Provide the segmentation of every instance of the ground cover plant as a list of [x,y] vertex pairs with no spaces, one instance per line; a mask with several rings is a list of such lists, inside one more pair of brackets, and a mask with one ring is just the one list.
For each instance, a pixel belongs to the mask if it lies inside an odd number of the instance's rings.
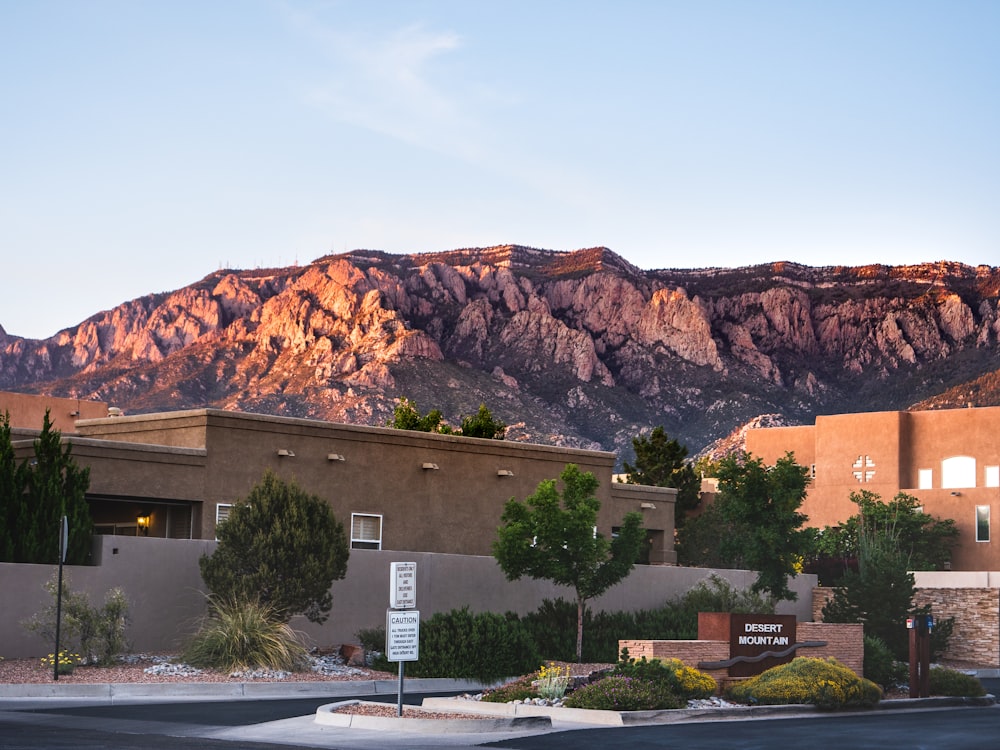
[[623,649],[622,656],[612,674],[663,684],[672,692],[684,700],[707,698],[714,694],[718,687],[716,680],[707,674],[684,664],[679,659],[657,659],[647,660],[645,656],[638,660],[629,658],[627,649]]
[[563,705],[567,707],[604,710],[627,711],[669,709],[676,709],[686,706],[686,700],[674,693],[666,683],[616,674],[608,676],[579,688],[565,698]]
[[798,657],[789,663],[775,667],[747,680],[730,686],[726,692],[726,697],[735,702],[755,705],[812,704],[822,708],[833,709],[873,707],[882,699],[882,689],[872,681],[859,677],[850,669],[832,658],[816,658]]

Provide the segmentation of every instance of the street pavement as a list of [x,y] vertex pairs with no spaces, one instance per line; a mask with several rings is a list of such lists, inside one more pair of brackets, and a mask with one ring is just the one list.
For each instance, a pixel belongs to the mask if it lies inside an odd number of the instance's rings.
[[[101,698],[60,697],[34,698],[0,697],[0,747],[4,750],[39,750],[50,748],[107,748],[111,750],[185,750],[195,748],[265,750],[314,747],[350,750],[498,747],[525,750],[548,748],[670,748],[755,748],[829,746],[844,748],[977,748],[991,746],[1000,734],[1000,707],[947,707],[937,698],[923,703],[921,709],[878,710],[860,713],[818,713],[809,708],[788,710],[766,719],[712,721],[709,715],[693,722],[664,725],[607,728],[559,723],[551,729],[484,733],[438,732],[431,734],[385,728],[375,730],[325,726],[314,721],[317,706],[351,697],[395,703],[396,695],[387,691],[349,695],[343,682],[332,691],[266,700],[200,694],[192,684],[187,691],[173,690],[172,695]],[[433,686],[408,684],[404,700],[418,705],[427,696],[467,691],[469,684],[435,680]],[[994,695],[1000,688],[1000,679],[985,679],[984,684]]]

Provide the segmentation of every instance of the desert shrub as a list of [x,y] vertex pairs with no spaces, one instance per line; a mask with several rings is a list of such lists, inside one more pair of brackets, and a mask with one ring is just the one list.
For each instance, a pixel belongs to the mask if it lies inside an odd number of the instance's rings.
[[864,635],[864,677],[870,680],[886,690],[906,681],[908,677],[908,668],[906,664],[897,661],[888,645],[879,637]]
[[565,707],[622,711],[673,709],[686,706],[686,701],[677,695],[663,682],[657,682],[621,675],[612,675],[579,688],[566,697],[563,703]]
[[[405,671],[413,677],[442,677],[469,678],[487,682],[534,672],[541,660],[529,633],[514,614],[502,615],[487,612],[474,614],[466,607],[445,613],[436,613],[427,621],[420,622],[419,660],[408,664]],[[373,628],[356,634],[367,649],[378,645],[377,640],[381,633],[381,645],[384,652],[384,629]],[[392,670],[384,656],[373,660],[372,667]]]
[[532,683],[536,675],[532,674],[483,693],[482,700],[488,702],[505,703],[513,701],[539,697],[538,692]]
[[613,674],[625,676],[664,684],[672,692],[685,700],[699,698],[706,698],[714,694],[717,689],[717,684],[714,678],[696,669],[686,666],[678,659],[669,659],[662,661],[658,659],[647,660],[644,656],[639,660],[627,658],[627,651],[623,651],[623,657],[617,664]]
[[307,653],[298,634],[283,621],[284,615],[269,605],[256,601],[210,600],[209,611],[183,652],[182,658],[191,665],[231,672],[260,668],[291,671],[303,668]]
[[956,670],[940,667],[932,667],[928,675],[929,679],[930,694],[938,696],[976,697],[985,695],[986,691],[977,677]]
[[[126,629],[129,623],[128,602],[124,593],[119,587],[106,592],[104,605],[100,607],[91,606],[87,593],[71,591],[68,578],[64,578],[62,585],[62,606],[60,636],[60,651],[75,644],[73,651],[79,655],[80,663],[105,666],[113,664],[118,656],[130,649],[126,636]],[[54,575],[44,586],[54,599],[49,606],[22,623],[27,630],[37,633],[51,643],[55,643],[56,601],[59,585]]]
[[823,708],[833,709],[853,707],[870,707],[878,704],[883,691],[873,682],[859,677],[851,670],[834,659],[798,657],[790,663],[777,666],[743,682],[732,685],[726,692],[726,696],[735,702],[766,705],[797,704],[814,704]]

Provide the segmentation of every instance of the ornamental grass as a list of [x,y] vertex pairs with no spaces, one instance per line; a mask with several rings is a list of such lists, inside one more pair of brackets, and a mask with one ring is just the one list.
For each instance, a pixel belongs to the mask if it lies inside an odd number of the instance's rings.
[[256,601],[212,600],[208,614],[184,651],[183,659],[191,665],[227,671],[244,671],[259,668],[274,670],[293,671],[304,667],[307,653],[298,635],[287,623],[282,621],[272,607]]

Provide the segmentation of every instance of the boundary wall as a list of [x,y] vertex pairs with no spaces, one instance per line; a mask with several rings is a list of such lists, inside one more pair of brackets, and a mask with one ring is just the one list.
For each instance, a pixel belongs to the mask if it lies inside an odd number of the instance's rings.
[[[935,619],[954,618],[954,630],[948,648],[942,656],[946,659],[984,667],[1000,667],[1000,573],[994,572],[915,572],[914,577],[917,589],[914,599],[915,606],[931,605]],[[822,608],[833,595],[833,588],[817,587],[813,592],[813,620],[822,622]]]
[[[573,590],[547,582],[525,579],[509,583],[492,557],[352,549],[346,577],[332,585],[333,609],[327,622],[318,626],[298,616],[290,624],[303,633],[311,646],[332,647],[354,642],[359,629],[384,625],[389,599],[390,562],[417,562],[417,608],[425,620],[435,613],[468,606],[472,611],[515,612],[523,615],[538,608],[544,599],[573,599]],[[205,611],[205,588],[200,576],[198,559],[215,550],[215,541],[102,536],[95,538],[94,566],[66,566],[63,573],[72,591],[87,592],[93,605],[101,605],[108,590],[122,587],[130,603],[130,624],[127,633],[135,652],[175,654]],[[51,644],[24,629],[21,622],[53,603],[43,584],[55,575],[58,566],[0,563],[0,595],[4,603],[4,617],[0,619],[0,656],[7,658],[39,657],[51,652]],[[624,611],[654,608],[681,595],[714,573],[738,588],[747,588],[757,579],[754,571],[716,570],[657,565],[636,567],[626,580],[589,604],[595,610]],[[813,575],[801,575],[789,582],[799,600],[782,604],[779,613],[794,614],[801,620],[811,617],[810,594],[817,580]]]

